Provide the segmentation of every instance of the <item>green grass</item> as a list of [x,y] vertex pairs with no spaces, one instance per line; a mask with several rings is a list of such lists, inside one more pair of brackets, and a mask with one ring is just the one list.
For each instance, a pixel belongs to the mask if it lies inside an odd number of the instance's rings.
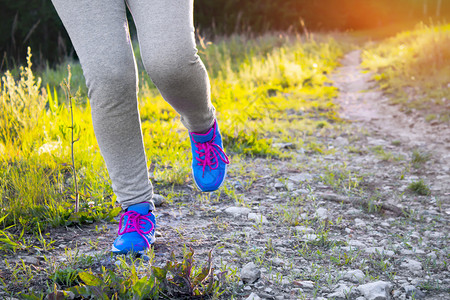
[[415,181],[409,184],[408,187],[409,190],[419,195],[423,195],[424,196],[429,195],[431,191],[430,190],[429,188],[421,178],[419,181]]
[[[112,218],[119,210],[111,210],[116,205],[106,170],[97,145],[92,127],[89,103],[80,65],[70,60],[74,123],[73,129],[68,99],[62,95],[60,84],[68,75],[66,65],[40,71],[42,80],[33,73],[30,53],[28,65],[20,69],[20,76],[14,76],[7,71],[3,77],[1,86],[0,125],[0,228],[11,240],[24,229],[35,234],[49,226],[58,226]],[[329,85],[327,76],[337,65],[337,60],[343,53],[343,46],[331,38],[321,37],[316,41],[312,39],[306,41],[297,36],[277,35],[268,35],[252,39],[239,34],[210,43],[202,41],[199,45],[200,54],[210,74],[213,102],[217,110],[226,149],[231,156],[237,155],[271,157],[283,157],[282,150],[271,147],[274,139],[288,141],[294,133],[301,131],[307,136],[338,121],[333,99],[337,94],[336,88]],[[162,98],[147,76],[143,75],[140,81],[139,103],[146,150],[155,184],[164,186],[181,185],[191,182],[189,167],[190,148],[187,131],[178,120],[177,114]],[[76,171],[80,202],[80,213],[74,213],[74,201],[76,194],[71,158],[72,130],[76,141],[74,145]]]
[[415,30],[402,32],[364,51],[362,65],[368,69],[376,73],[374,77],[384,91],[392,95],[392,103],[400,105],[406,112],[419,111],[429,121],[436,120],[447,123],[450,119],[449,85],[450,79],[450,24],[431,26],[422,25],[417,26]]

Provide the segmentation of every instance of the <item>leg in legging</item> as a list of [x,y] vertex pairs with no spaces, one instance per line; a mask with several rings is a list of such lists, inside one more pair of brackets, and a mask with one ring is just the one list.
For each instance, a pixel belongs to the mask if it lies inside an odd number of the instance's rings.
[[73,1],[53,0],[54,5],[68,32],[80,60],[86,80],[92,111],[93,124],[97,140],[111,179],[113,189],[118,201],[124,209],[133,204],[151,200],[152,194],[152,187],[149,180],[137,102],[137,71],[129,35],[126,14],[126,8],[124,0],[79,0]]

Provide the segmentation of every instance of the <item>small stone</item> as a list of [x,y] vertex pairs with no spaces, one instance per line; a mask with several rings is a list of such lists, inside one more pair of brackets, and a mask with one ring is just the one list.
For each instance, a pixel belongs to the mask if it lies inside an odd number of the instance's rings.
[[247,215],[252,211],[248,208],[244,207],[229,207],[225,209],[225,213],[232,215],[235,217],[241,216],[243,215]]
[[349,144],[348,140],[346,138],[339,136],[335,139],[335,143],[333,143],[340,146],[344,146]]
[[241,270],[241,280],[245,283],[253,283],[257,281],[260,277],[261,276],[261,272],[253,262],[250,262],[243,266],[243,268]]
[[275,296],[274,299],[277,300],[283,300],[286,298],[282,295],[278,295],[280,296]]
[[365,244],[357,240],[350,240],[348,243],[349,245],[359,249],[366,248]]
[[314,284],[316,284],[312,281],[293,281],[293,285],[294,284],[304,289],[314,289]]
[[415,287],[416,286],[411,285],[407,285],[403,287],[406,293],[406,296],[414,299],[421,299],[425,298],[425,294],[420,290]]
[[267,293],[270,293],[274,290],[272,288],[268,287],[263,290]]
[[302,226],[297,226],[295,227],[296,231],[306,233],[313,233],[314,231],[313,229],[308,227]]
[[277,257],[275,257],[272,261],[273,265],[277,266],[281,266],[285,264],[285,262],[281,259]]
[[249,291],[252,289],[250,286],[246,285],[244,288],[244,290]]
[[328,297],[328,298],[335,299],[348,299],[353,289],[344,284],[339,284],[337,288],[334,289],[333,293],[329,294]]
[[422,270],[422,266],[420,262],[412,259],[407,259],[406,261],[402,262],[400,266],[404,268],[409,269],[411,272],[416,273],[420,272]]
[[328,217],[328,213],[327,209],[321,207],[316,210],[315,216],[322,220],[327,218]]
[[365,273],[358,269],[354,270],[351,270],[345,273],[343,277],[344,277],[344,279],[357,283],[362,281],[365,277]]
[[369,247],[363,250],[369,254],[378,254],[388,256],[390,257],[394,255],[395,254],[393,251],[389,250],[385,250],[384,247]]
[[361,219],[357,218],[353,221],[355,221],[355,226],[358,227],[366,227],[366,223]]
[[25,263],[35,265],[39,265],[39,259],[37,257],[31,256],[26,256],[22,258]]
[[268,221],[266,217],[259,213],[249,213],[248,215],[248,219],[251,220],[253,220],[259,223],[264,223],[264,224],[268,223]]
[[437,256],[435,252],[431,252],[427,254],[427,257],[430,257],[432,259],[437,259]]
[[278,190],[283,189],[285,186],[286,185],[280,182],[276,182],[274,185],[274,188]]
[[314,178],[313,177],[311,174],[305,173],[302,173],[298,174],[294,174],[289,176],[288,179],[296,183],[300,183],[306,181],[310,181]]
[[313,234],[307,234],[302,237],[304,239],[302,240],[311,241],[315,241],[317,239],[317,235]]
[[245,300],[261,300],[261,298],[256,294],[252,292]]
[[157,207],[162,206],[162,204],[166,202],[166,198],[164,196],[157,194],[153,194],[152,200],[156,208]]
[[295,148],[295,144],[291,143],[274,143],[273,142],[272,147],[276,148],[287,149],[293,149]]
[[390,299],[390,293],[392,286],[393,285],[389,282],[382,281],[379,281],[370,283],[358,286],[357,288],[363,295],[367,300],[381,300]]

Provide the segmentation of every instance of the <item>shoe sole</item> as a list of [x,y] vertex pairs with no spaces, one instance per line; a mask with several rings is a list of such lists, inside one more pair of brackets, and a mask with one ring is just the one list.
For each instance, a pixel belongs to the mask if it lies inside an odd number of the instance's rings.
[[[126,250],[121,250],[115,247],[113,243],[111,250],[112,253],[117,254],[127,254],[131,252],[142,254],[146,254],[144,253],[149,249],[147,248],[146,248],[142,250],[138,251]],[[156,240],[156,237],[154,236],[152,236],[149,242],[150,245],[154,244]]]
[[224,184],[225,180],[227,177],[227,169],[229,168],[225,168],[225,172],[224,177],[222,182],[216,189],[212,190],[208,190],[206,191],[201,188],[200,188],[195,179],[194,172],[193,168],[191,166],[191,171],[193,179],[194,182],[196,186],[200,191],[205,192],[212,192],[216,191]]

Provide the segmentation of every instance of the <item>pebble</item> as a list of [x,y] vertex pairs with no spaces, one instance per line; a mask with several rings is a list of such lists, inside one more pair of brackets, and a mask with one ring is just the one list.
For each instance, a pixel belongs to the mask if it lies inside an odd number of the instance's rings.
[[389,250],[385,250],[384,247],[369,247],[363,250],[369,254],[379,254],[391,257],[395,255],[394,251]]
[[296,231],[297,231],[305,233],[311,233],[315,231],[311,228],[303,226],[297,226],[295,227]]
[[311,174],[307,173],[302,173],[298,174],[294,174],[289,176],[288,179],[294,182],[299,183],[306,181],[310,181],[314,178],[313,177]]
[[357,283],[362,281],[365,277],[365,273],[358,269],[354,269],[356,270],[350,270],[344,274],[343,278],[350,281],[355,282]]
[[357,218],[353,221],[355,221],[355,226],[358,227],[366,227],[366,223],[362,220],[358,218]]
[[425,298],[425,294],[420,290],[418,289],[413,285],[407,285],[403,287],[406,293],[406,295],[408,298],[410,297],[414,299],[421,299]]
[[334,289],[333,293],[329,294],[328,297],[328,298],[340,300],[338,299],[347,299],[349,298],[351,293],[352,293],[352,288],[344,284],[340,284]]
[[250,262],[243,266],[243,268],[241,270],[241,280],[245,283],[253,283],[257,281],[260,277],[261,276],[261,272],[253,262]]
[[378,281],[376,282],[368,283],[357,287],[358,291],[360,291],[367,300],[380,300],[389,299],[390,297],[390,292],[392,288],[392,284],[389,282],[382,281]]
[[420,262],[412,259],[407,259],[407,260],[402,262],[400,266],[403,268],[409,269],[411,272],[416,273],[420,272],[422,270],[422,266]]
[[152,200],[156,208],[157,207],[162,206],[162,204],[166,202],[166,198],[164,196],[157,194],[153,194]]
[[272,261],[273,265],[278,266],[282,266],[286,263],[283,260],[277,257],[275,257]]
[[348,243],[348,245],[358,248],[366,248],[365,244],[360,241],[356,240],[350,240]]
[[248,208],[244,207],[229,207],[225,209],[225,213],[232,215],[235,217],[241,216],[243,215],[247,215],[252,211]]
[[248,215],[248,219],[251,220],[253,220],[259,223],[264,223],[264,224],[268,223],[268,221],[266,217],[259,213],[249,213]]
[[315,216],[322,220],[327,218],[328,217],[328,213],[327,209],[321,207],[317,209],[315,213]]
[[314,289],[314,284],[316,284],[312,281],[293,281],[294,284],[301,287],[301,288],[306,289]]
[[256,294],[252,292],[247,298],[244,299],[246,300],[260,300],[261,298]]
[[315,241],[317,239],[317,235],[315,234],[306,234],[302,236],[303,240],[310,241]]

